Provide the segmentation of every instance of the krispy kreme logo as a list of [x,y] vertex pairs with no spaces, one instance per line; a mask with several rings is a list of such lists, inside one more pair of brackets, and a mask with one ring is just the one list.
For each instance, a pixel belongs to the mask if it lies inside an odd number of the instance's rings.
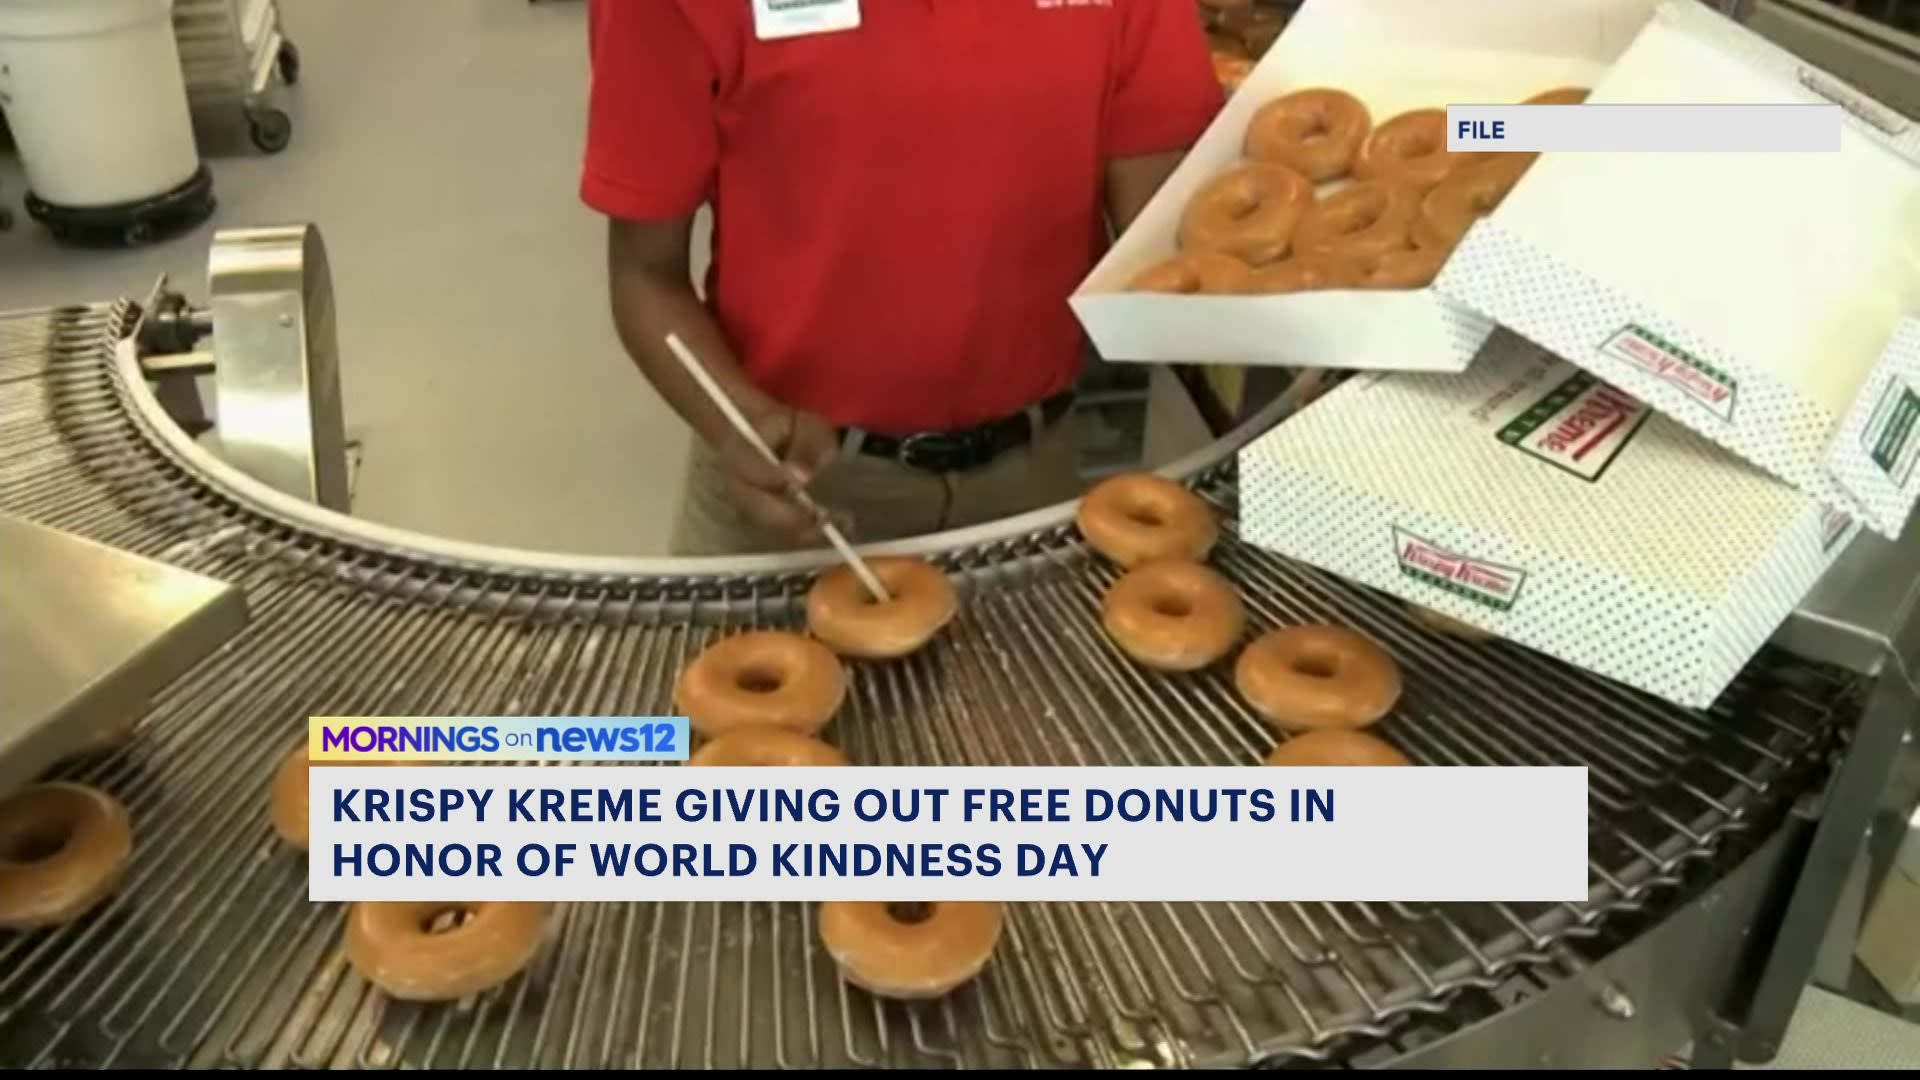
[[1511,609],[1527,576],[1524,571],[1449,551],[1395,525],[1393,531],[1396,559],[1403,574],[1493,609],[1503,611]]
[[1604,355],[1626,363],[1681,391],[1724,421],[1731,422],[1737,397],[1738,383],[1731,375],[1684,351],[1637,325],[1630,325],[1617,332],[1603,344],[1601,351]]
[[1585,372],[1575,371],[1553,386],[1535,402],[1499,430],[1501,442],[1590,482],[1597,481],[1623,450],[1651,411],[1632,397]]

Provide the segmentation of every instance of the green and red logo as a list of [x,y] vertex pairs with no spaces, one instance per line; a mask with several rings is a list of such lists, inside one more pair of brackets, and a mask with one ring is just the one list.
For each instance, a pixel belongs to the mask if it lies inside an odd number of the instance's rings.
[[1862,433],[1862,444],[1870,459],[1897,485],[1905,487],[1920,456],[1920,440],[1914,437],[1920,430],[1920,393],[1896,379],[1884,389]]
[[1732,375],[1691,354],[1640,326],[1630,325],[1618,331],[1601,346],[1602,354],[1626,363],[1680,390],[1724,421],[1732,422],[1739,384]]
[[1517,600],[1527,575],[1525,571],[1445,549],[1395,525],[1392,529],[1397,562],[1402,572],[1412,578],[1499,611],[1510,610]]
[[1576,370],[1503,426],[1497,433],[1502,442],[1590,482],[1597,481],[1624,449],[1651,411],[1632,397],[1585,372]]

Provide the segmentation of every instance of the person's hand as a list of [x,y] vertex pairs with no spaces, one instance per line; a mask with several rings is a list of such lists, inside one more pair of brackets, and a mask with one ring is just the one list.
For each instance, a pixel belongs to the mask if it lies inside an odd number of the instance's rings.
[[[775,469],[742,437],[729,427],[716,447],[728,473],[728,496],[747,517],[768,531],[797,546],[825,542],[817,520],[791,496],[792,484],[805,488],[830,464],[838,451],[839,439],[833,428],[817,415],[770,402],[743,410],[769,448],[782,460],[783,468]],[[850,532],[852,523],[836,513],[833,521],[844,532]]]

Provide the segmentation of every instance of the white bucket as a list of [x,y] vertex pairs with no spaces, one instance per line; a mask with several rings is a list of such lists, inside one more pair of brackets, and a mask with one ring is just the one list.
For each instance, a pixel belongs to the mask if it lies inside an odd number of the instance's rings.
[[170,0],[0,0],[0,97],[33,194],[55,207],[80,209],[113,206],[160,196],[189,181],[199,167],[182,67],[172,29]]

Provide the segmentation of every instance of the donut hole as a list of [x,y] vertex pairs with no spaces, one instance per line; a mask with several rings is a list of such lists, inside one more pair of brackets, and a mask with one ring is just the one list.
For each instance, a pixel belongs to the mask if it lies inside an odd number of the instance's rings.
[[759,694],[770,694],[779,691],[784,684],[784,680],[779,672],[771,668],[759,667],[749,667],[741,670],[735,680],[737,686],[745,692]]
[[1171,594],[1154,597],[1149,606],[1156,614],[1170,618],[1184,618],[1192,615],[1193,607],[1186,597]]
[[1312,143],[1327,139],[1332,133],[1332,125],[1326,112],[1316,109],[1295,112],[1289,119],[1288,134],[1304,143]]
[[471,909],[456,905],[451,905],[430,911],[421,918],[419,928],[422,934],[431,936],[449,933],[459,929],[472,919],[473,913]]
[[1124,512],[1127,519],[1138,525],[1151,528],[1163,527],[1166,523],[1165,517],[1155,507],[1142,504],[1136,504],[1126,508]]
[[897,923],[910,926],[926,922],[933,916],[935,904],[923,902],[893,902],[886,906],[887,915]]
[[62,821],[34,822],[25,827],[0,835],[0,860],[21,864],[38,862],[58,855],[69,843],[72,833],[71,825]]
[[1292,665],[1292,670],[1301,675],[1312,678],[1331,679],[1337,674],[1338,666],[1333,658],[1321,655],[1307,655],[1297,658]]

